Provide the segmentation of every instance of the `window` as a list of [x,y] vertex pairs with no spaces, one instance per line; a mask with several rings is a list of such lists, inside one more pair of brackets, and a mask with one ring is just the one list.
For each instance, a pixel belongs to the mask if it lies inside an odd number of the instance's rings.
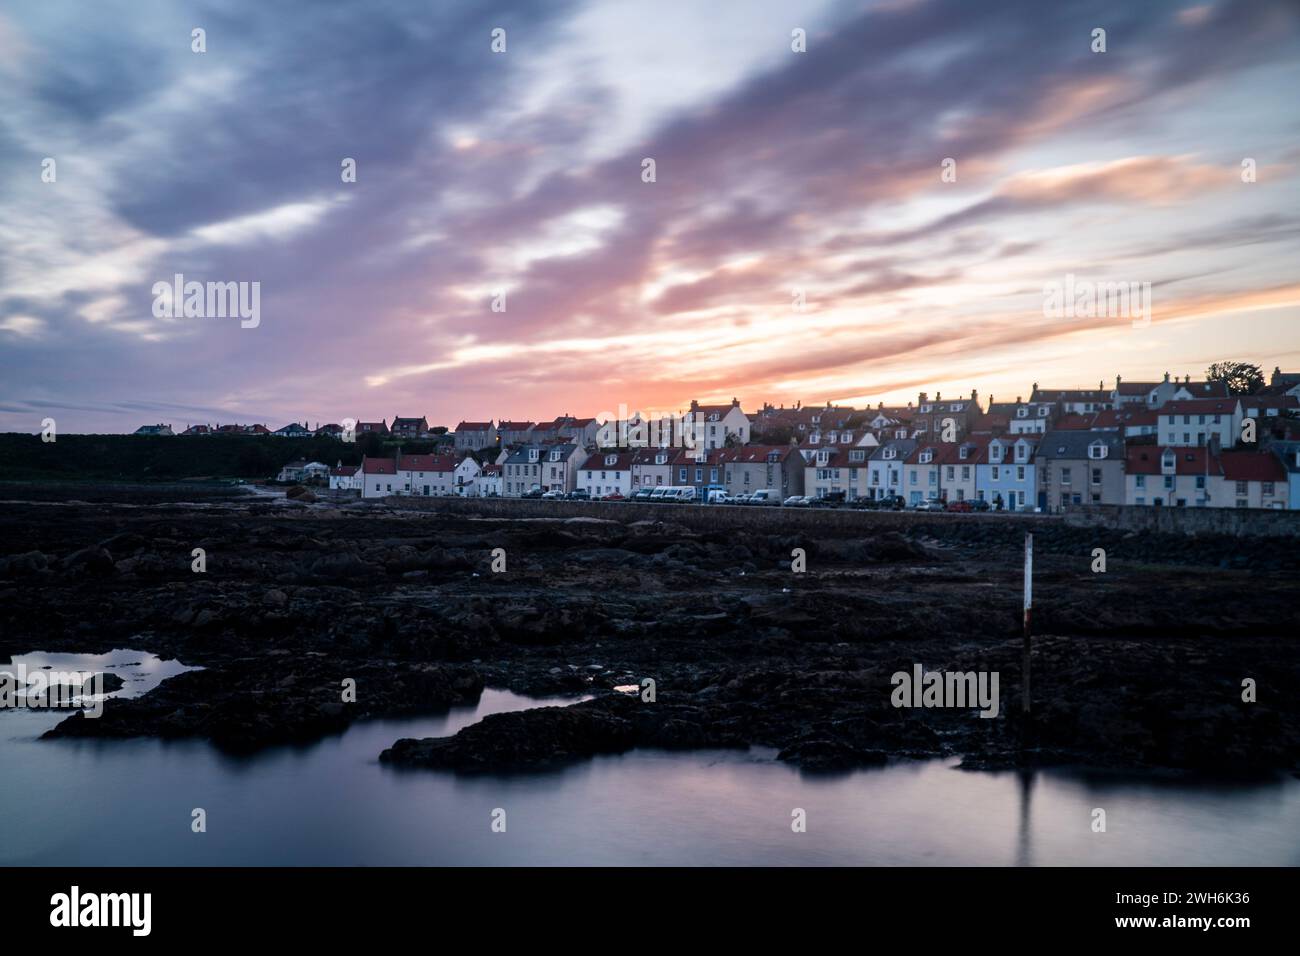
[[[1025,466],[1017,466],[1017,481],[1025,481]],[[1023,491],[1022,494],[1022,499],[1023,497]]]
[[914,485],[917,484],[917,474],[914,468],[910,472],[910,483]]
[[962,466],[962,480],[969,480],[970,476],[970,466],[968,465],[966,466]]
[[1243,481],[1236,481],[1235,486],[1236,494],[1241,495],[1247,494],[1247,482]]
[[1100,468],[1093,468],[1091,471],[1091,483],[1094,485],[1098,485],[1102,483],[1102,472]]
[[955,480],[955,466],[947,466],[946,473],[947,480],[951,481]]
[[687,482],[688,469],[685,467],[681,467],[679,470],[679,481],[683,483]]
[[1205,476],[1196,476],[1195,483],[1195,487],[1198,489],[1204,489],[1206,486],[1206,481]]
[[996,481],[1000,480],[1000,468],[997,466],[992,466],[991,473],[992,480]]
[[1171,490],[1175,487],[1175,481],[1174,476],[1164,476],[1164,488]]
[[1262,494],[1268,496],[1274,495],[1274,482],[1262,482]]
[[1071,484],[1071,469],[1067,467],[1063,467],[1061,470],[1061,484],[1066,485]]

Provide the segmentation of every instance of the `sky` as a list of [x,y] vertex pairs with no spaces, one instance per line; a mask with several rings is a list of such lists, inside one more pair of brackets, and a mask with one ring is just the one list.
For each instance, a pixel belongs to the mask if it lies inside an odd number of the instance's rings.
[[[1300,6],[1291,0],[1051,2],[1040,0],[654,0],[369,0],[0,2],[0,430],[36,432],[49,416],[63,432],[128,432],[145,423],[318,423],[426,415],[431,423],[681,410],[691,402],[889,404],[943,392],[1010,400],[1032,389],[1193,376],[1220,359],[1300,370]],[[165,314],[156,285],[183,282],[258,284],[258,318]],[[1137,315],[1046,308],[1049,291],[1089,282],[1137,284]]]

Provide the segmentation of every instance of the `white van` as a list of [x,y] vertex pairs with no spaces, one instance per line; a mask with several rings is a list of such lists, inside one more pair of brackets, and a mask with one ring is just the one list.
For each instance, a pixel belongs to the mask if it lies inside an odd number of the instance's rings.
[[693,503],[696,499],[696,488],[693,486],[670,486],[665,488],[665,492],[661,500],[679,503]]

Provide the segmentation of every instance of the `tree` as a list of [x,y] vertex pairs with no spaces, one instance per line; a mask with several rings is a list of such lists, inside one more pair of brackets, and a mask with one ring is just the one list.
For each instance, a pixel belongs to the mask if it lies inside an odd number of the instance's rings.
[[1260,366],[1243,362],[1219,362],[1211,365],[1206,372],[1207,381],[1221,381],[1225,383],[1230,395],[1249,395],[1254,393],[1265,385],[1265,379]]

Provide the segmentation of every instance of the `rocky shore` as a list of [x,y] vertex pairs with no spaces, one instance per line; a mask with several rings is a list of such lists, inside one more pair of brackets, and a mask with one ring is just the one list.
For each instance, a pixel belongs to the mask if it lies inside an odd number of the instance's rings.
[[[288,502],[229,493],[152,497],[147,489],[28,496],[9,486],[0,513],[0,658],[31,651],[101,652],[125,646],[204,667],[172,678],[142,698],[109,700],[100,719],[69,716],[48,737],[199,736],[233,752],[317,739],[362,718],[433,712],[476,701],[485,685],[533,695],[592,695],[585,703],[491,716],[447,739],[394,741],[381,758],[394,765],[491,772],[537,769],[632,748],[768,747],[807,771],[838,771],[900,757],[960,756],[973,769],[1075,762],[1121,768],[1179,768],[1231,775],[1300,770],[1300,551],[1282,540],[1123,534],[1047,521],[985,521],[974,515],[913,516],[915,520],[772,534],[752,526],[693,531],[675,522],[673,505],[655,520],[535,518],[405,511],[380,505]],[[999,672],[1000,712],[984,720],[975,708],[895,708],[890,677],[918,663],[927,670]],[[1026,528],[1036,533],[1033,716],[1020,713],[1020,541]],[[1091,571],[1095,547],[1107,551],[1106,573]],[[1256,681],[1257,702],[1241,701],[1245,678]],[[790,570],[795,548],[806,553],[807,572]],[[505,572],[493,572],[493,549],[504,549]],[[194,549],[202,549],[206,571],[193,571]],[[645,680],[653,681],[654,701],[642,699]]]

